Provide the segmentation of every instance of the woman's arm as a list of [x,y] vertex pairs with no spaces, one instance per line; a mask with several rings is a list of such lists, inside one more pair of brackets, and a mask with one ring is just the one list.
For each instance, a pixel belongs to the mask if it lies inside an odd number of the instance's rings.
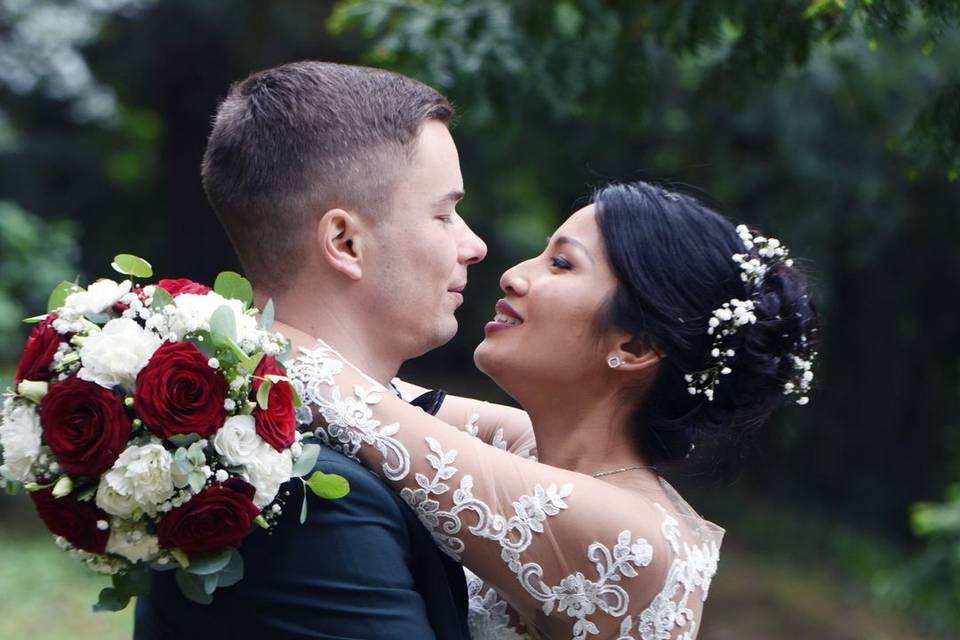
[[[322,345],[288,364],[288,374],[299,382],[305,401],[313,408],[318,431],[327,442],[384,477],[414,510],[445,552],[462,562],[495,589],[531,624],[547,637],[639,637],[639,614],[664,587],[672,557],[664,513],[644,499],[625,500],[624,492],[596,479],[515,456],[482,441],[402,401],[345,362],[337,353]],[[696,551],[710,558],[717,551],[716,542]],[[686,603],[695,584],[681,590],[681,603]],[[698,584],[709,582],[712,571],[702,570]]]
[[[448,394],[436,415],[436,417],[476,437],[488,444],[523,457],[536,459],[536,440],[529,417],[525,411],[509,406]],[[396,377],[392,382],[399,390],[403,398],[408,401],[428,391],[427,389]]]

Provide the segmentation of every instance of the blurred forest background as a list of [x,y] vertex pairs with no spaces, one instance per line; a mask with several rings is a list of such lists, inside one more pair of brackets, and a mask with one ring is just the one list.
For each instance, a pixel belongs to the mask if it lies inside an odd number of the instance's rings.
[[[960,636],[960,26],[960,2],[952,0],[681,0],[671,2],[437,0],[283,0],[0,0],[0,381],[9,381],[27,329],[20,319],[43,311],[49,288],[61,280],[106,275],[112,255],[127,251],[149,258],[158,274],[206,280],[237,264],[199,186],[199,163],[212,114],[230,83],[258,69],[300,59],[358,62],[399,70],[432,84],[450,96],[460,109],[456,131],[468,195],[459,210],[491,248],[487,260],[473,269],[459,335],[448,347],[407,366],[411,379],[497,400],[503,395],[472,368],[471,352],[498,296],[497,279],[504,268],[540,250],[544,238],[594,187],[613,177],[658,180],[701,194],[722,211],[784,240],[813,275],[825,327],[816,392],[808,408],[786,410],[753,445],[734,480],[693,473],[672,476],[700,511],[729,529],[701,640],[934,638]],[[132,613],[93,615],[88,608],[102,583],[58,552],[22,499],[0,501],[0,638],[129,638]]]

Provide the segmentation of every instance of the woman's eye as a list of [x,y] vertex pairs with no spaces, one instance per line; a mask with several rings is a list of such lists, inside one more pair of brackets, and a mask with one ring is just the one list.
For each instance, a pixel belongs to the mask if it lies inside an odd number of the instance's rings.
[[557,268],[567,270],[571,270],[573,266],[569,261],[562,257],[557,256],[552,258],[551,261],[552,265]]
[[438,220],[439,219],[445,224],[450,224],[452,221],[452,215],[449,215],[445,216],[438,216]]

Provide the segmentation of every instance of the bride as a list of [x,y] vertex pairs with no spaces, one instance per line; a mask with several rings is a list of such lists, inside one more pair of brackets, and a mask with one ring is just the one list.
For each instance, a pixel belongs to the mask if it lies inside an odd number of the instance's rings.
[[[324,440],[380,475],[412,506],[438,545],[469,570],[473,638],[545,638],[694,639],[717,564],[723,529],[701,518],[657,473],[663,466],[685,460],[698,445],[702,455],[721,440],[738,441],[760,426],[785,399],[806,404],[816,340],[816,317],[805,279],[778,241],[737,226],[691,197],[639,182],[606,186],[562,224],[539,255],[508,270],[499,281],[504,294],[475,354],[476,365],[521,405],[526,412],[448,397],[435,418],[405,402],[341,357],[333,345],[291,330],[299,355],[287,365],[315,426]],[[418,388],[397,382],[401,394],[413,395]]]

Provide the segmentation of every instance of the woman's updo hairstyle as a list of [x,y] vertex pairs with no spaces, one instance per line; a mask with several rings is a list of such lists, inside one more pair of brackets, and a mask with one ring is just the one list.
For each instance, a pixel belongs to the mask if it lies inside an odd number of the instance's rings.
[[[721,445],[727,454],[755,430],[786,400],[785,386],[796,377],[796,356],[809,355],[816,346],[817,319],[805,276],[789,262],[775,261],[757,283],[744,282],[739,264],[733,260],[734,253],[756,257],[756,248],[748,249],[733,223],[693,197],[643,182],[606,185],[593,194],[597,220],[619,285],[601,314],[601,329],[617,327],[654,348],[662,357],[659,374],[635,417],[637,445],[651,464],[665,464],[689,458],[695,444]],[[714,336],[707,333],[713,312],[734,298],[753,301],[756,322],[739,327],[727,340],[735,355],[726,361],[730,373],[720,376],[711,400],[703,393],[691,394],[686,376],[711,367]]]

